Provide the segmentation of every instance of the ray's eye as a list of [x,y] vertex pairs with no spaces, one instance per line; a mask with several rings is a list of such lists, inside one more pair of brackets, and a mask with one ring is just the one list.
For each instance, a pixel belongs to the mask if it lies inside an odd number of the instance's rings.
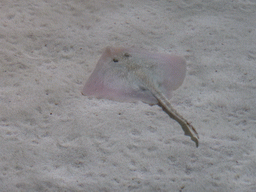
[[145,87],[139,86],[140,90],[143,91],[147,91],[147,89]]
[[113,59],[114,62],[118,62],[118,59],[114,58]]
[[130,54],[128,53],[124,53],[125,58],[126,57],[130,57]]

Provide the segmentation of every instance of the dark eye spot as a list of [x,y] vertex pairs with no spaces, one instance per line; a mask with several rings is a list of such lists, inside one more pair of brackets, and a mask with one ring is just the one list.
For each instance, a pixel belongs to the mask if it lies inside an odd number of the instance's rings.
[[142,91],[146,91],[147,89],[145,87],[139,86],[140,90]]
[[130,57],[130,54],[128,53],[124,53],[125,58],[126,57]]
[[114,62],[118,62],[118,59],[114,58],[113,59]]

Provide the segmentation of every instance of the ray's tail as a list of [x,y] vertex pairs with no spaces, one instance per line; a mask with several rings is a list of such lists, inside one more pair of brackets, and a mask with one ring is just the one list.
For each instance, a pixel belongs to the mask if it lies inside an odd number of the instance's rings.
[[181,126],[185,134],[186,135],[191,137],[191,140],[195,142],[197,148],[199,144],[198,138],[199,139],[198,133],[197,132],[194,127],[175,110],[171,105],[171,104],[167,98],[157,89],[152,86],[150,86],[150,90],[153,95],[155,96],[159,103],[159,104],[169,116],[178,122]]

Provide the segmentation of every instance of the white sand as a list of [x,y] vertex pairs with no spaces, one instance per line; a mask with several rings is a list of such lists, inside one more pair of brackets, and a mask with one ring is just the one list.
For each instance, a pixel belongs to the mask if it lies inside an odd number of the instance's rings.
[[[204,192],[209,191],[252,192],[256,191],[256,30],[256,0],[250,0],[157,0],[145,0],[141,1],[129,0],[86,0],[82,1],[32,0],[21,1],[1,0],[0,7],[0,192],[68,191],[118,191],[171,191]],[[134,46],[157,52],[168,53],[170,52],[185,56],[188,65],[186,78],[182,86],[175,92],[171,100],[173,107],[195,126],[200,136],[199,148],[184,134],[179,124],[173,120],[158,106],[150,106],[141,102],[135,103],[120,103],[115,101],[91,99],[81,95],[81,90],[106,46]]]

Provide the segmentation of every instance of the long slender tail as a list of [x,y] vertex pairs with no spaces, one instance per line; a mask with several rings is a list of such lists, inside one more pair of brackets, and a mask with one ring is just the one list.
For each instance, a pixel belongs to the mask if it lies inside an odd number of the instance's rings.
[[181,126],[185,134],[186,135],[191,137],[191,140],[195,142],[197,148],[199,145],[199,140],[198,142],[199,137],[197,132],[194,127],[175,110],[171,105],[169,101],[159,90],[152,86],[148,87],[152,93],[156,98],[159,102],[159,104],[169,116],[178,122]]
[[155,85],[154,87],[154,83],[149,79],[147,75],[146,75],[140,71],[136,71],[135,74],[139,81],[154,95],[157,100],[158,100],[159,104],[169,116],[178,122],[181,126],[185,134],[186,135],[191,137],[191,140],[195,142],[197,148],[199,145],[199,140],[198,142],[199,137],[197,132],[193,126],[185,119],[172,107],[170,102],[169,101]]

